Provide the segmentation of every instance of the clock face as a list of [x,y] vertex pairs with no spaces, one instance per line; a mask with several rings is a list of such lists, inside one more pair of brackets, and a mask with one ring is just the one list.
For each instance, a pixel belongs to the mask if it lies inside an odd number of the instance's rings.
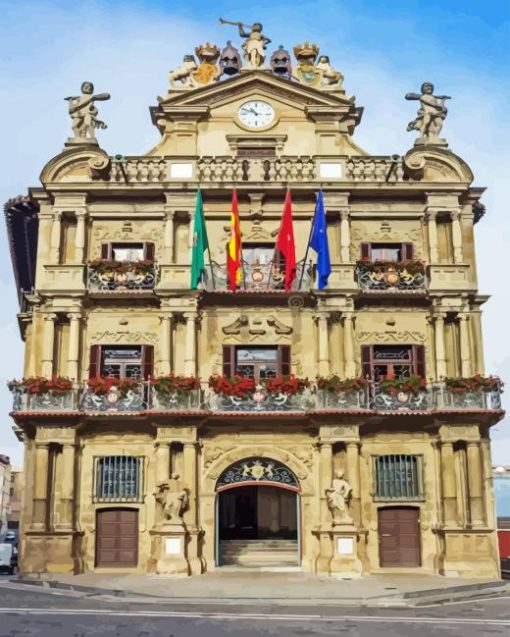
[[273,108],[269,103],[262,101],[248,101],[239,108],[238,116],[241,123],[251,128],[263,128],[272,123],[275,117],[275,113]]

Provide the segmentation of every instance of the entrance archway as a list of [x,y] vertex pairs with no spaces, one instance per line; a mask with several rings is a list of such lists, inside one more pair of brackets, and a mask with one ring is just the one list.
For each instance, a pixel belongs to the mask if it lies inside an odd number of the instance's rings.
[[218,566],[268,567],[283,567],[298,566],[300,562],[300,488],[297,478],[289,468],[277,461],[265,458],[250,457],[238,461],[225,469],[218,479],[216,486],[216,562]]

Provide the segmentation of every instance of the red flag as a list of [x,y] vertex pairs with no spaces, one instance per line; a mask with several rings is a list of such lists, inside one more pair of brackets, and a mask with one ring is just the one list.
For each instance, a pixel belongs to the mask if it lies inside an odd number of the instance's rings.
[[230,290],[236,291],[241,281],[241,261],[240,257],[241,249],[241,243],[238,206],[237,193],[235,189],[232,192],[232,199],[230,225],[230,238],[228,243],[227,260],[227,267],[229,286]]
[[296,264],[295,247],[292,212],[292,204],[290,190],[288,190],[286,195],[281,223],[275,247],[283,257],[285,264],[285,291],[291,291],[292,283],[296,276]]

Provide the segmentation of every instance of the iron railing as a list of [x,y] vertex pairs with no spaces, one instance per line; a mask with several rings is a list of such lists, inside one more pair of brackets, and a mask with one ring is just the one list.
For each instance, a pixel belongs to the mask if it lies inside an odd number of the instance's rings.
[[324,410],[341,412],[362,410],[378,412],[404,411],[408,412],[441,410],[456,411],[500,410],[502,389],[498,386],[489,391],[480,390],[460,393],[439,382],[430,384],[425,389],[414,393],[382,390],[377,383],[370,382],[364,389],[336,392],[320,389],[313,385],[303,392],[292,395],[268,393],[262,385],[243,397],[217,394],[205,383],[198,389],[187,392],[161,392],[149,381],[141,381],[137,386],[121,392],[116,386],[107,393],[96,393],[88,387],[78,387],[56,394],[47,393],[39,394],[30,393],[19,387],[13,389],[13,412],[67,412],[72,411],[89,414],[125,414],[147,412],[173,412],[202,411],[211,413],[220,412],[251,412],[256,413],[290,411],[307,412]]
[[412,271],[403,264],[395,263],[394,265],[360,264],[356,267],[356,277],[359,287],[365,291],[390,291],[425,290],[427,285],[427,279],[424,271]]
[[155,264],[139,266],[135,263],[127,263],[120,267],[103,263],[96,265],[90,263],[87,267],[87,286],[90,291],[121,291],[144,290],[151,290],[155,288],[158,278],[158,271]]
[[[238,289],[240,291],[255,291],[259,292],[268,291],[285,291],[285,267],[272,262],[250,264],[243,262],[241,270],[241,278]],[[208,291],[225,291],[229,289],[229,283],[226,265],[221,265],[214,261],[206,267],[206,272],[202,286]],[[296,265],[296,276],[292,282],[291,291],[310,291],[314,285],[315,265],[301,261]]]

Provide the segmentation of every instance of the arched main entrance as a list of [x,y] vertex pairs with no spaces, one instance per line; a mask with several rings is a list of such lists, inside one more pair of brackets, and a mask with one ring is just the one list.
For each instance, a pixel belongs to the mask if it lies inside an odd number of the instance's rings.
[[300,511],[299,484],[297,478],[289,468],[277,461],[265,458],[250,457],[238,461],[227,468],[219,477],[216,486],[216,562],[218,566],[268,567],[283,567],[298,566],[300,562]]

